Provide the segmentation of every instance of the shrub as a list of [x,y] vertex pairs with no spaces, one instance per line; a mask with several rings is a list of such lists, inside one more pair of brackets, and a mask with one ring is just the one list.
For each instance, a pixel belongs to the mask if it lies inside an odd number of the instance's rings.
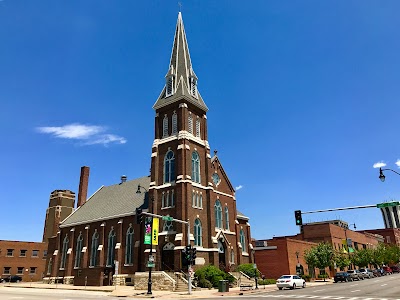
[[312,276],[303,274],[301,277],[306,281],[309,282],[311,281],[311,277]]
[[202,288],[206,288],[211,289],[213,286],[209,280],[205,279],[200,279],[198,283],[198,286]]
[[262,279],[258,281],[258,284],[261,285],[265,285],[276,284],[276,280],[274,279],[266,279],[262,280]]
[[248,264],[242,264],[237,267],[237,271],[239,272],[243,272],[245,274],[250,277],[254,277],[255,275],[255,273],[254,264],[250,264],[250,263]]
[[318,278],[328,278],[328,275],[326,274],[320,274],[319,273]]
[[206,280],[210,282],[213,287],[218,287],[219,281],[222,280],[228,280],[229,282],[233,282],[234,278],[233,277],[214,266],[212,265],[208,265],[210,266],[206,266],[199,269],[195,272],[195,276],[196,280],[200,283],[202,280]]

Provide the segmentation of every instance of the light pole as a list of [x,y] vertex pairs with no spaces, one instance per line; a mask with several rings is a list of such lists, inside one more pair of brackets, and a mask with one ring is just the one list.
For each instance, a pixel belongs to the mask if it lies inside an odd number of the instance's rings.
[[257,274],[258,276],[256,261],[255,255],[255,251],[254,249],[252,250],[253,254],[253,260],[254,264],[255,276],[254,275],[255,281],[255,285],[256,285],[255,289],[258,289],[258,282],[257,278],[258,280],[257,276],[258,278]]
[[397,174],[398,175],[400,175],[400,173],[397,172],[393,170],[388,168],[384,169],[381,168],[379,169],[380,171],[379,179],[383,182],[385,181],[385,174],[384,176],[383,171],[391,171]]
[[[148,295],[152,295],[152,280],[151,278],[152,268],[153,267],[149,266],[148,289],[147,294]],[[136,192],[137,194],[141,194],[141,190],[139,189],[144,189],[148,195],[148,190],[139,184]],[[152,256],[152,241],[153,239],[151,237],[150,241],[150,245],[149,262]],[[152,195],[151,200],[151,212],[153,215],[154,205],[154,198]],[[150,225],[150,229],[151,235],[152,237],[152,229],[153,231],[152,225],[153,217],[151,217]],[[150,203],[149,204],[150,206]]]

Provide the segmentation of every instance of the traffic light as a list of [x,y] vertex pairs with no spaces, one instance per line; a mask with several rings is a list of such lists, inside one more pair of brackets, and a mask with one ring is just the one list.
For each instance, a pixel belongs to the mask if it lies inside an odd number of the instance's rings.
[[191,263],[191,246],[186,246],[182,251],[182,265],[185,266],[189,266]]
[[195,264],[195,260],[197,255],[195,254],[197,254],[197,250],[196,248],[192,248],[191,259],[192,264],[191,262],[192,266],[193,265]]
[[140,208],[136,208],[136,222],[137,224],[141,224],[142,220],[143,220],[142,209]]
[[301,210],[297,210],[296,209],[295,214],[296,225],[303,225],[302,220],[302,215]]

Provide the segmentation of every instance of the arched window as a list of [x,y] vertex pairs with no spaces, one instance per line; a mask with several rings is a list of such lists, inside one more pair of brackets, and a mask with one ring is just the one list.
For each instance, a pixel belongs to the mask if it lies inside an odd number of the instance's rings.
[[176,111],[174,111],[172,117],[172,134],[175,134],[173,135],[177,134],[177,115]]
[[129,227],[126,233],[126,238],[125,257],[125,264],[128,265],[132,265],[133,263],[133,247],[134,235],[134,231],[132,225],[133,224],[129,224]]
[[189,133],[193,134],[193,118],[191,114],[192,113],[189,113],[188,120],[188,129]]
[[169,150],[166,154],[164,160],[164,183],[169,183],[174,181],[175,179],[175,161],[174,152],[171,150]]
[[66,261],[67,258],[67,254],[69,242],[68,236],[66,235],[63,241],[63,244],[61,256],[61,260],[60,269],[65,269]]
[[107,258],[107,260],[106,266],[113,266],[114,264],[115,250],[116,240],[116,236],[115,231],[113,227],[112,226],[108,236]]
[[202,246],[202,228],[201,221],[198,219],[196,219],[194,223],[194,245],[197,246]]
[[165,221],[163,227],[163,231],[172,231],[174,230],[173,225],[173,221]]
[[82,252],[83,244],[83,237],[81,231],[79,235],[77,238],[76,244],[75,257],[74,268],[79,268],[81,265]]
[[50,275],[51,274],[53,261],[52,257],[50,257],[49,260],[47,271],[47,275]]
[[242,248],[242,252],[247,252],[246,240],[245,235],[243,229],[241,229],[240,232],[240,241]]
[[96,229],[92,236],[91,249],[90,262],[90,266],[92,267],[96,266],[97,262],[97,254],[99,243],[99,235]]
[[203,204],[203,198],[201,192],[200,194],[199,207],[202,208],[203,207],[202,202]]
[[222,211],[221,204],[219,200],[218,199],[215,203],[214,207],[215,213],[215,217],[216,225],[214,225],[218,228],[222,228]]
[[164,115],[163,124],[163,138],[168,136],[168,118],[167,114]]
[[196,137],[200,138],[200,121],[199,117],[197,117],[196,122]]
[[171,96],[173,93],[173,76],[169,76],[167,79],[166,86],[166,97]]
[[200,183],[200,158],[198,153],[196,152],[198,151],[194,151],[192,154],[192,181],[199,183]]
[[225,229],[228,230],[229,230],[229,211],[227,205],[225,208]]

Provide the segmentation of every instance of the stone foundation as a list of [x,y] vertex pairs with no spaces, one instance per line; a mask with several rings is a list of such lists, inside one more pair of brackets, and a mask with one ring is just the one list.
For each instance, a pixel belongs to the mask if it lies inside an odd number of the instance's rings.
[[[152,290],[157,291],[155,290],[162,291],[175,291],[176,281],[163,271],[154,271],[156,272],[152,272]],[[148,286],[148,276],[149,276],[148,272],[136,272],[135,275],[135,290],[147,290]]]

